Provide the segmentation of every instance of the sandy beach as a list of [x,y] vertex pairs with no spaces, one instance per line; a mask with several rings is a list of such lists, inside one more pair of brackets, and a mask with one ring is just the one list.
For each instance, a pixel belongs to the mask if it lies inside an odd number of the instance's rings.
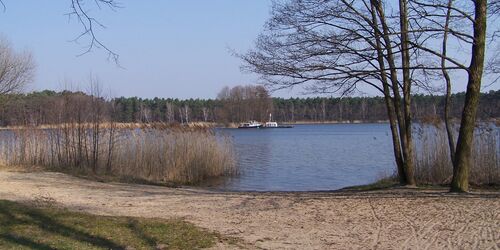
[[[358,192],[350,191],[293,193],[226,193],[194,188],[171,188],[133,184],[96,182],[55,172],[19,172],[0,170],[0,199],[28,202],[45,203],[79,211],[102,215],[130,216],[162,218],[182,218],[201,227],[218,232],[222,235],[241,239],[240,248],[257,249],[500,249],[500,193],[496,191],[474,192],[467,194],[448,194],[445,189],[422,190],[408,189],[396,189]],[[222,242],[216,248],[238,248]]]

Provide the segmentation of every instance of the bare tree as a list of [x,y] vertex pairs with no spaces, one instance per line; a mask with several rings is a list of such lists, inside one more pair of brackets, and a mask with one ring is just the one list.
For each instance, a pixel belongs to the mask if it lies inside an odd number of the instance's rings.
[[[431,88],[440,72],[445,79],[449,70],[463,70],[469,75],[466,98],[454,160],[454,179],[451,190],[467,191],[468,168],[475,118],[484,65],[487,5],[492,13],[498,10],[498,1],[492,1],[489,6],[485,0],[468,1],[430,0],[425,1],[413,0],[399,0],[396,7],[393,2],[377,0],[327,0],[323,1],[303,0],[291,0],[284,2],[278,1],[274,3],[272,15],[266,26],[266,31],[259,37],[255,49],[244,55],[239,55],[245,62],[244,69],[260,74],[265,83],[275,89],[290,88],[300,84],[307,90],[317,93],[338,93],[342,95],[354,92],[360,84],[370,85],[384,94],[390,124],[396,161],[401,184],[415,185],[413,160],[412,123],[412,87]],[[472,45],[467,53],[455,52],[454,57],[447,53],[447,41],[451,36],[459,43]],[[470,65],[466,66],[460,56],[470,56]],[[451,93],[451,79],[446,86]],[[441,51],[434,48],[441,42]],[[450,147],[454,144],[450,139]]]
[[443,57],[441,57],[441,63],[442,73],[445,80],[446,86],[445,109],[444,114],[444,118],[450,152],[450,156],[452,160],[455,158],[455,145],[453,131],[451,125],[450,117],[451,101],[451,79],[448,72],[446,68],[447,46],[448,41],[449,25],[451,17],[453,0],[448,0],[446,11],[446,15],[443,30],[442,49],[441,54],[442,52]]
[[[485,0],[468,1],[434,0],[430,1],[410,0],[415,8],[415,26],[421,31],[423,44],[413,44],[420,52],[428,58],[441,61],[441,68],[447,87],[447,106],[445,110],[445,118],[448,134],[450,151],[453,165],[453,177],[451,185],[451,191],[462,192],[469,190],[469,173],[471,162],[471,155],[473,147],[473,139],[480,93],[485,67],[487,43],[494,47],[499,28],[495,19],[498,15],[499,2],[495,0],[489,2]],[[451,86],[451,81],[448,74],[446,63],[456,66],[453,70],[459,70],[467,73],[467,88],[457,142],[455,147],[448,119],[449,107],[449,94]],[[454,39],[456,43],[461,44],[462,53],[455,51],[454,55],[447,54],[447,43],[448,39]],[[435,50],[433,46],[436,37],[442,37],[442,51]],[[495,73],[494,61],[488,73]],[[487,26],[491,27],[492,35],[488,37]],[[493,22],[488,22],[488,17],[492,17]],[[462,58],[469,58],[465,63]]]
[[[315,1],[311,0],[294,0],[285,2],[274,2],[272,16],[266,27],[266,32],[259,37],[255,50],[240,56],[245,62],[244,69],[261,74],[265,83],[274,89],[289,88],[300,84],[305,86],[306,90],[316,93],[340,93],[342,96],[356,91],[359,84],[369,85],[380,91],[385,97],[393,141],[395,157],[401,184],[415,185],[413,159],[413,146],[411,134],[411,85],[415,82],[410,79],[411,70],[416,70],[420,65],[410,66],[410,56],[413,51],[409,46],[409,41],[412,35],[407,29],[408,24],[396,25],[408,18],[404,12],[398,17],[386,16],[385,11],[392,6],[376,0],[349,1],[345,0]],[[406,2],[400,1],[400,8],[406,8]]]
[[216,97],[224,104],[220,112],[224,120],[231,122],[239,122],[251,120],[258,120],[262,121],[266,120],[270,112],[272,112],[272,100],[267,89],[262,86],[246,85],[247,86],[224,87]]
[[189,107],[188,105],[184,105],[184,108],[183,106],[185,116],[186,124],[189,124]]
[[202,108],[203,120],[205,122],[209,121],[208,120],[208,113],[209,111],[207,107],[202,107],[201,110]]
[[487,0],[475,0],[474,5],[473,38],[471,58],[470,66],[468,68],[468,79],[466,96],[457,143],[455,157],[453,160],[454,165],[453,178],[450,191],[465,192],[469,191],[469,174],[473,141],[473,137],[476,119],[477,108],[479,103],[479,98],[485,61],[486,37],[487,9]]
[[146,123],[150,123],[151,121],[151,112],[150,108],[145,105],[141,103],[140,108],[140,121]]
[[91,130],[92,138],[91,150],[92,156],[91,160],[92,172],[97,173],[98,169],[98,165],[100,153],[100,148],[101,130],[101,126],[103,119],[103,102],[101,85],[97,79],[90,77],[90,89],[91,101],[90,105],[91,113],[90,111],[91,117],[90,119],[92,128]]
[[106,172],[107,174],[111,174],[112,172],[113,152],[115,149],[116,142],[117,138],[117,128],[116,124],[117,118],[117,109],[115,101],[113,99],[109,99],[111,100],[108,100],[109,104],[109,118],[108,139],[108,143],[107,141],[108,146],[107,153]]
[[166,112],[165,117],[166,115],[166,121],[169,123],[173,123],[175,120],[175,108],[173,104],[169,102],[167,102],[166,105]]
[[3,95],[17,92],[23,89],[24,86],[33,80],[34,73],[35,69],[35,65],[33,61],[32,56],[29,52],[17,52],[13,50],[8,41],[4,39],[0,39],[0,95]]

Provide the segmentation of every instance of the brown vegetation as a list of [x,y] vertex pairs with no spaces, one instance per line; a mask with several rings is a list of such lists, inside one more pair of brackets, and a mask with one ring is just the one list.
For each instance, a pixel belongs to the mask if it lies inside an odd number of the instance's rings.
[[23,89],[25,85],[32,81],[35,69],[35,66],[33,61],[32,56],[29,52],[23,52],[19,53],[15,51],[7,40],[0,37],[0,96],[7,94],[15,93]]
[[268,114],[272,112],[273,103],[269,92],[262,86],[246,85],[248,86],[237,86],[232,88],[226,87],[221,90],[216,98],[221,102],[222,106],[218,110],[217,115],[221,122],[227,123],[236,122],[240,122],[252,120],[256,120],[263,121],[268,119]]
[[98,175],[108,175],[159,182],[182,183],[196,183],[211,177],[236,174],[236,165],[230,139],[216,136],[210,129],[190,128],[153,128],[131,129],[99,129],[97,135],[93,126],[72,124],[50,129],[32,129],[4,130],[1,135],[0,147],[1,163],[8,166],[39,166],[52,169]]
[[[446,129],[441,122],[432,124],[426,124],[416,128],[416,140],[415,144],[416,152],[415,156],[416,170],[416,176],[418,184],[431,184],[433,185],[450,184],[453,173],[453,166],[449,156],[449,151],[447,134]],[[472,162],[470,170],[470,183],[474,185],[500,185],[500,154],[498,142],[499,132],[498,127],[492,124],[483,124],[475,128],[474,147],[472,153]]]
[[158,182],[197,183],[207,178],[236,173],[236,165],[230,139],[218,136],[204,124],[194,124],[183,126],[177,124],[153,123],[117,124],[117,108],[115,103],[102,97],[99,83],[91,78],[90,93],[76,92],[65,92],[56,98],[40,98],[44,108],[22,111],[22,105],[16,108],[26,114],[17,124],[22,125],[12,129],[5,129],[0,132],[0,163],[9,166],[37,166],[64,171],[75,172],[85,174],[114,176]]

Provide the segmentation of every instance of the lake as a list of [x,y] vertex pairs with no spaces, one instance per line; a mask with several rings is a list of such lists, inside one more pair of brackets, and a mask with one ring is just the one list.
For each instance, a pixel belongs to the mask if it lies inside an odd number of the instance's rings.
[[[232,191],[318,191],[335,190],[350,186],[368,184],[394,174],[395,168],[389,124],[318,124],[316,125],[298,125],[289,129],[216,129],[216,133],[230,137],[236,154],[239,176],[211,179],[203,182],[202,186],[217,190]],[[118,166],[116,174],[137,176],[154,180],[165,177],[166,172],[162,172],[170,166],[167,159],[159,160],[170,152],[163,144],[151,139],[158,137],[164,143],[173,142],[174,138],[160,137],[165,135],[166,130],[136,130],[132,139],[130,129],[124,129],[122,134],[118,136],[123,147],[114,147],[114,166]],[[418,178],[425,182],[440,182],[450,176],[452,167],[449,157],[447,137],[443,127],[432,125],[414,125],[415,161]],[[472,153],[471,180],[475,183],[489,183],[500,178],[500,127],[492,123],[481,123],[476,128],[474,148]],[[50,136],[38,133],[29,133],[24,137],[17,138],[11,130],[0,130],[0,164],[3,159],[7,162],[24,157],[25,152],[39,160],[52,165],[60,164],[49,162],[53,155],[50,150],[56,148]],[[215,142],[212,137],[198,146],[202,148],[210,147],[210,142]],[[106,150],[107,135],[103,134],[101,149]],[[126,165],[130,163],[137,163],[134,157],[143,157],[148,152],[147,158],[139,158],[139,164]],[[102,168],[106,162],[104,157],[100,157]],[[141,132],[154,133],[147,136],[140,136]],[[124,155],[123,150],[132,150],[130,154]],[[132,159],[126,164],[119,160]],[[34,140],[26,144],[25,139]],[[142,150],[134,149],[138,145]],[[145,159],[153,161],[140,162]],[[152,144],[157,146],[143,147]],[[29,159],[27,164],[32,164]],[[181,160],[190,161],[186,158]]]
[[349,186],[367,184],[375,181],[381,177],[391,175],[395,170],[389,124],[322,124],[320,125],[298,125],[290,129],[219,129],[218,131],[232,137],[237,155],[239,167],[241,171],[239,176],[208,184],[213,188],[222,190],[241,191],[307,191],[334,190]]

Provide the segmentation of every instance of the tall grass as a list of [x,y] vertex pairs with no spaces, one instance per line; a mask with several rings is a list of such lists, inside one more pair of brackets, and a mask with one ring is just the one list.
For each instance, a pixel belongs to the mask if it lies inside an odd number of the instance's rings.
[[56,128],[44,129],[29,128],[1,131],[0,150],[0,164],[11,166],[38,166],[62,170],[78,171],[101,175],[108,175],[160,182],[170,182],[182,184],[193,184],[198,183],[208,178],[213,177],[237,174],[236,163],[230,138],[217,136],[212,130],[204,128],[187,128],[162,126],[127,129],[110,126],[97,127],[91,124],[64,124]]
[[[429,123],[427,124],[421,124],[416,127],[415,153],[416,175],[417,181],[421,184],[448,184],[451,180],[453,172],[453,168],[450,156],[446,131],[442,123]],[[474,145],[472,155],[472,162],[470,172],[470,183],[478,185],[483,185],[500,184],[500,147],[499,143],[500,133],[500,129],[494,124],[482,124],[475,128],[474,141]],[[455,131],[455,137],[459,131]]]

